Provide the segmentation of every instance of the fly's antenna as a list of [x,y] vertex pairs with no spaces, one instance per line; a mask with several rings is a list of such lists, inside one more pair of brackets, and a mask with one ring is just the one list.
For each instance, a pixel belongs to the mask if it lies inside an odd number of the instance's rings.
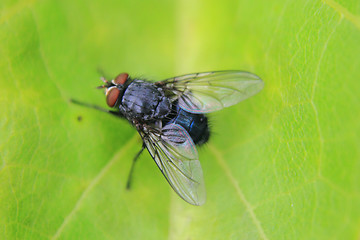
[[96,89],[101,89],[111,87],[113,85],[115,85],[110,81],[106,80],[106,78],[104,77],[100,77],[100,80],[104,82],[106,84],[96,87]]

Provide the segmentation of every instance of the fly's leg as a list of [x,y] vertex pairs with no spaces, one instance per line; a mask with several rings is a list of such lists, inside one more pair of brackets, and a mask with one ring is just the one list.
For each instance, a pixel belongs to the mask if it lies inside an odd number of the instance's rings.
[[132,164],[128,177],[126,187],[129,190],[131,188],[132,174],[133,176],[134,167],[137,160],[145,148],[145,145],[143,144],[141,149],[135,156],[132,162]]
[[96,105],[85,103],[74,99],[70,99],[70,103],[71,102],[78,105],[85,107],[90,108],[103,112],[108,113],[114,116],[121,117],[119,118],[124,118],[124,117],[120,112],[116,111],[109,110]]

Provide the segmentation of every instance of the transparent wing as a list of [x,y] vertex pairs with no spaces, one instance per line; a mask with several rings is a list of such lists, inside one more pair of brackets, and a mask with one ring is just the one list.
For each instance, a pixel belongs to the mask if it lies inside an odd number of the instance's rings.
[[220,110],[222,108],[231,106],[256,94],[263,88],[264,84],[262,80],[256,75],[248,72],[238,71],[217,71],[213,72],[209,72],[190,74],[167,79],[157,83],[177,95],[180,107],[189,112],[196,113],[207,113]]
[[198,159],[198,154],[195,145],[186,130],[178,124],[169,124],[160,130],[158,129],[148,129],[143,131],[139,131],[145,143],[148,150],[166,179],[177,194],[187,202],[194,205],[201,205],[205,202],[206,196],[202,170],[200,163]]

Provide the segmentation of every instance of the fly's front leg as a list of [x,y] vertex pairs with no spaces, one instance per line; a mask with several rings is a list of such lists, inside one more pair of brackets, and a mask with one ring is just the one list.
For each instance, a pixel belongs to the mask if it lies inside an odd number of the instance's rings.
[[143,144],[141,149],[140,150],[135,156],[133,159],[131,168],[129,173],[127,182],[126,187],[129,190],[131,187],[132,178],[134,170],[135,164],[135,163],[145,148],[145,144]]
[[103,112],[108,113],[114,116],[121,117],[119,118],[124,118],[124,116],[118,111],[114,111],[103,108],[99,106],[83,102],[74,99],[70,99],[70,103],[71,102],[78,105],[85,107],[90,108]]
[[[126,187],[129,191],[130,190],[132,181],[135,164],[137,160],[145,148],[146,146],[144,142],[142,146],[142,147],[138,153],[137,153],[133,159],[130,171],[128,177]],[[138,120],[134,119],[132,122],[133,125],[137,130],[140,134],[140,136],[142,136],[141,133],[144,129],[144,127]]]

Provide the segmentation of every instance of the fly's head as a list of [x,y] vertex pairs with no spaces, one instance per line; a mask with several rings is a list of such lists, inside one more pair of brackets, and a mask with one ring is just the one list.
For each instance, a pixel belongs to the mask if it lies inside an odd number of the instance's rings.
[[100,89],[105,88],[106,102],[109,107],[117,107],[120,103],[120,101],[127,84],[127,80],[130,79],[128,74],[126,73],[121,73],[114,79],[110,81],[109,81],[102,77],[101,79],[105,84],[98,87],[96,88]]

